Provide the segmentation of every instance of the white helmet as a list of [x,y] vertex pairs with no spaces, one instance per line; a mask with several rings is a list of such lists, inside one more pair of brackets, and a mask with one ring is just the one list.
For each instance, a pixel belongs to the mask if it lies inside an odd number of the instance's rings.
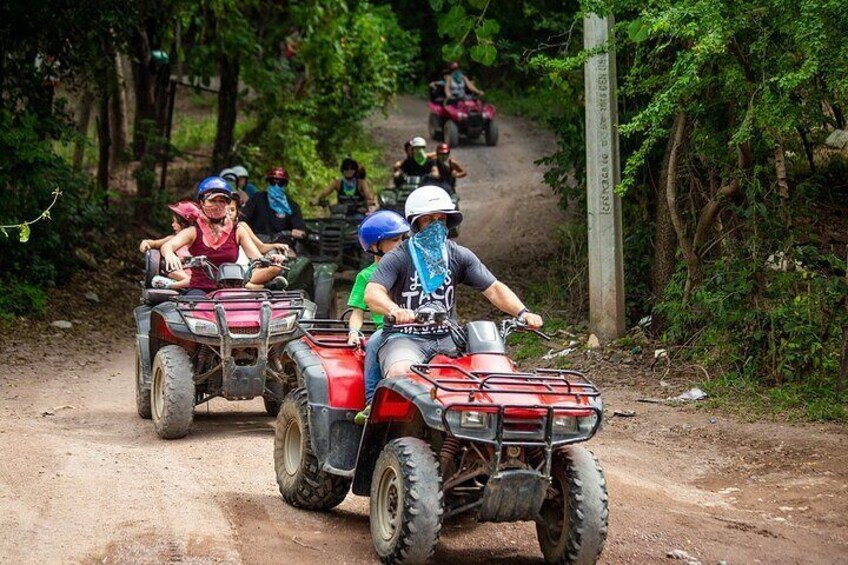
[[426,148],[426,141],[421,137],[415,137],[410,140],[410,147],[415,148],[417,147]]
[[414,233],[418,231],[416,224],[417,219],[424,215],[436,213],[444,213],[448,215],[446,225],[448,229],[453,229],[461,223],[463,217],[456,207],[449,194],[440,187],[432,185],[425,185],[414,190],[407,198],[405,206],[405,215]]
[[237,177],[249,177],[249,173],[245,167],[238,165],[240,166],[236,166],[232,167],[232,171],[236,174]]
[[226,168],[221,171],[218,176],[229,182],[233,182],[234,183],[237,179],[237,175],[234,169],[230,168]]

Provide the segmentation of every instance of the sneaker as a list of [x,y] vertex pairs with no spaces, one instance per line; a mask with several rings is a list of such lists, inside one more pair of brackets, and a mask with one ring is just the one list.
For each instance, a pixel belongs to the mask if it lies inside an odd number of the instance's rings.
[[176,281],[167,277],[159,275],[155,275],[152,280],[152,287],[159,289],[167,289],[171,288]]
[[265,285],[266,287],[273,290],[286,290],[288,286],[288,282],[286,278],[282,276],[277,276]]
[[365,409],[355,415],[354,422],[358,425],[365,425],[369,418],[370,417],[371,405],[367,405]]

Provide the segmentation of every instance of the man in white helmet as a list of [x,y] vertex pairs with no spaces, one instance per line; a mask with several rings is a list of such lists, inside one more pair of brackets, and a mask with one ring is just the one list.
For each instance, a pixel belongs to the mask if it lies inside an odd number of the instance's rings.
[[[413,237],[383,257],[366,287],[365,300],[371,312],[393,316],[397,324],[409,324],[415,320],[415,310],[424,303],[441,303],[452,318],[456,319],[456,286],[461,283],[481,291],[495,307],[537,329],[543,322],[541,317],[530,312],[510,288],[498,281],[473,252],[447,239],[448,230],[458,226],[462,219],[450,197],[442,188],[428,185],[420,187],[410,194],[406,202],[405,214],[413,233]],[[400,332],[389,335],[380,350],[379,357],[384,377],[390,378],[407,374],[411,365],[425,362],[438,352],[449,352],[456,349],[448,332],[439,333],[431,328],[406,327]]]
[[409,141],[410,153],[405,160],[403,160],[395,170],[394,175],[397,180],[404,175],[409,176],[439,178],[439,173],[437,164],[435,160],[428,158],[426,150],[426,141],[421,137],[414,137]]

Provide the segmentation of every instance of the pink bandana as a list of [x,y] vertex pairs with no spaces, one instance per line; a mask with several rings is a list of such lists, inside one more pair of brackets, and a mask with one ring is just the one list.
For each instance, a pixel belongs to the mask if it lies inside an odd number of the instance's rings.
[[198,227],[201,231],[203,243],[213,249],[217,249],[226,241],[233,230],[235,225],[231,219],[227,218],[220,233],[216,235],[213,231],[208,221],[204,216],[200,216],[197,222]]

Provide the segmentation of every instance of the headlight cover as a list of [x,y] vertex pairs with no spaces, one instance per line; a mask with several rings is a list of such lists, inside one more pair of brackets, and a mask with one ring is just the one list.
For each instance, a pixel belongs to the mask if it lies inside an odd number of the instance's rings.
[[191,332],[198,335],[215,337],[219,335],[218,327],[216,323],[207,320],[185,316],[185,320]]
[[269,331],[270,335],[278,335],[292,332],[295,328],[297,319],[297,314],[293,313],[282,317],[275,318],[270,321]]
[[494,413],[478,410],[457,408],[448,410],[445,415],[448,426],[453,435],[472,439],[487,440],[494,440],[496,435],[495,425],[497,420]]
[[397,200],[396,193],[392,190],[384,190],[380,193],[379,200],[382,205],[392,206],[396,204]]

